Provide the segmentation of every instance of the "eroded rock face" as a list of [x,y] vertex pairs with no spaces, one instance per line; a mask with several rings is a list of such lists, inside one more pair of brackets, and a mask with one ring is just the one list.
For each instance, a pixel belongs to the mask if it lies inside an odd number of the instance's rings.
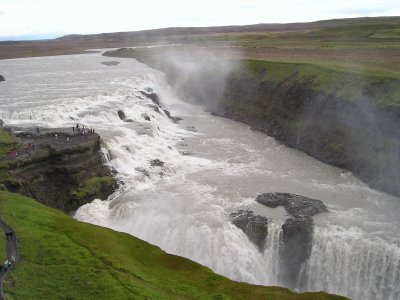
[[290,216],[282,226],[282,243],[280,247],[281,270],[280,279],[284,284],[290,288],[295,288],[302,265],[307,261],[311,253],[314,226],[312,216],[328,211],[326,206],[322,201],[298,195],[286,193],[265,193],[257,196],[256,201],[271,208],[275,208],[282,205]]
[[313,234],[313,229],[314,227],[312,217],[295,218],[291,217],[286,220],[282,227],[282,243],[279,254],[282,262],[281,267],[281,281],[285,283],[289,287],[295,288],[299,274],[302,266],[307,260],[311,254]]
[[298,195],[286,193],[265,193],[257,196],[256,201],[271,208],[275,208],[279,206],[283,206],[288,213],[293,217],[298,218],[311,217],[317,214],[328,211],[326,206],[322,201]]
[[[45,205],[61,210],[67,213],[74,211],[79,207],[97,198],[106,199],[117,187],[117,183],[112,178],[112,171],[103,165],[100,150],[100,136],[95,133],[82,136],[79,132],[68,129],[39,129],[41,131],[21,129],[13,129],[13,134],[19,144],[16,157],[12,158],[9,154],[6,159],[10,166],[10,174],[16,179],[6,183],[6,187],[11,191],[21,193],[34,198]],[[97,190],[79,197],[73,193],[83,187],[89,179],[99,179],[102,186]],[[35,145],[27,150],[26,145]],[[100,180],[108,177],[107,181]]]
[[266,238],[268,233],[268,227],[269,219],[265,217],[257,215],[254,215],[252,211],[245,210],[240,210],[237,212],[233,213],[230,215],[232,223],[239,228],[246,234],[250,241],[252,241],[259,249],[262,253],[264,251]]

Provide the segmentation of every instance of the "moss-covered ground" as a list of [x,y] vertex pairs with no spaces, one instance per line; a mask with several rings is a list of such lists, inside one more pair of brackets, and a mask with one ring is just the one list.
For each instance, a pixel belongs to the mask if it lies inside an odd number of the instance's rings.
[[79,200],[91,197],[91,196],[100,194],[102,189],[106,188],[114,183],[114,181],[112,177],[108,176],[103,176],[101,177],[93,177],[86,180],[85,180],[77,190],[73,192],[73,197]]

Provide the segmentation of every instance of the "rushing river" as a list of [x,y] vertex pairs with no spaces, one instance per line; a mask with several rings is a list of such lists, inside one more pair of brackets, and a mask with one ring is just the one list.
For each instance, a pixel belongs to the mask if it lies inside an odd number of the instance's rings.
[[[266,285],[279,285],[279,249],[281,241],[280,226],[287,217],[282,209],[268,209],[253,201],[257,195],[264,192],[290,192],[322,200],[328,207],[330,212],[316,216],[312,252],[299,277],[297,290],[322,290],[348,296],[354,299],[400,300],[400,199],[372,190],[349,173],[322,163],[298,151],[285,147],[266,135],[252,131],[245,125],[208,114],[199,107],[180,101],[168,85],[163,74],[133,60],[116,59],[122,63],[116,66],[105,66],[100,62],[109,60],[97,54],[80,55],[8,60],[0,61],[0,74],[5,75],[6,81],[0,83],[0,118],[8,124],[29,126],[36,125],[50,127],[73,126],[77,123],[93,128],[102,136],[105,162],[118,171],[118,178],[124,185],[106,201],[96,200],[80,208],[75,215],[76,219],[126,232],[159,246],[167,252],[187,257],[235,280]],[[263,254],[248,239],[244,233],[229,221],[229,214],[240,209],[251,209],[257,214],[273,218],[266,243],[266,249]],[[150,88],[159,95],[164,108],[184,119],[176,125],[162,112],[155,111],[153,102],[139,92]],[[118,117],[117,109],[122,109],[130,122],[124,122]],[[164,166],[151,166],[153,159],[164,161]]]

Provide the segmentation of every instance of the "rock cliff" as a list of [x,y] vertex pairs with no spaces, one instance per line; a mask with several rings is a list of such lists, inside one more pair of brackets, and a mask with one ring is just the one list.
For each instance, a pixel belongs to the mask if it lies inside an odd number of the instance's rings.
[[[232,73],[228,79],[218,108],[215,113],[250,125],[252,129],[264,132],[286,145],[300,150],[326,163],[349,170],[373,188],[400,196],[400,173],[397,166],[400,161],[400,105],[394,96],[400,94],[397,87],[400,80],[392,78],[383,78],[344,73],[338,74],[321,69],[303,71],[304,66],[288,66],[283,75],[280,65],[260,63],[259,69],[254,68],[250,71]],[[328,77],[321,83],[317,76]]]
[[13,134],[19,146],[16,150],[10,153],[3,159],[3,163],[7,163],[11,176],[4,182],[8,190],[21,193],[36,199],[40,202],[68,213],[73,211],[82,205],[91,201],[96,198],[106,199],[117,187],[116,183],[112,176],[111,170],[103,165],[100,150],[100,136],[95,133],[83,135],[83,131],[74,131],[70,129],[49,129],[31,130],[12,128]]

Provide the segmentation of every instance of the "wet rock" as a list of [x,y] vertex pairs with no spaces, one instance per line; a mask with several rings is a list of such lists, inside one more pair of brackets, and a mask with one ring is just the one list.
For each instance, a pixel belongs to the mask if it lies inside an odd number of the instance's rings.
[[126,122],[130,123],[135,122],[131,119],[127,119],[123,121]]
[[0,120],[0,126],[1,128],[4,124],[4,122],[1,118]]
[[149,178],[150,178],[150,174],[148,170],[144,169],[145,168],[137,167],[139,168],[135,168],[135,170],[141,173],[145,176]]
[[180,153],[181,155],[186,156],[193,155],[193,152],[192,152],[185,150],[181,150]]
[[256,201],[271,208],[275,208],[282,205],[290,216],[285,222],[282,227],[282,242],[280,250],[281,272],[280,277],[287,287],[292,288],[296,287],[298,277],[302,266],[308,259],[311,253],[314,226],[312,216],[328,211],[326,206],[322,201],[294,194],[286,193],[265,193],[257,196]]
[[265,193],[257,196],[256,201],[271,208],[275,208],[279,206],[283,206],[288,213],[292,216],[297,218],[310,217],[320,213],[327,212],[327,208],[322,201],[294,194],[284,193]]
[[265,243],[268,232],[268,227],[269,219],[262,216],[254,215],[252,211],[245,210],[240,210],[231,214],[230,213],[231,222],[245,233],[249,239],[251,241],[258,247],[261,252],[263,252],[265,247]]
[[187,125],[186,130],[194,132],[197,132],[197,129],[193,126],[188,126]]
[[297,218],[292,217],[287,219],[282,228],[282,243],[279,254],[282,263],[281,268],[281,279],[285,284],[287,286],[292,288],[296,287],[297,280],[302,266],[308,259],[311,253],[313,234],[313,221],[311,217]]
[[146,97],[152,100],[155,104],[160,105],[160,100],[158,95],[154,92],[150,92],[140,91],[141,94]]
[[150,161],[150,165],[154,167],[163,167],[165,163],[162,161],[158,159],[155,159]]
[[169,119],[170,119],[174,122],[176,123],[182,120],[182,118],[178,117],[172,116],[168,110],[164,109],[163,110]]
[[119,109],[117,113],[118,113],[119,118],[124,121],[126,118],[126,116],[123,110],[121,109]]
[[151,121],[150,117],[146,114],[143,114],[142,117],[147,121]]
[[0,82],[2,81],[6,81],[5,80],[4,76],[0,75]]
[[115,66],[121,63],[117,61],[105,61],[100,63],[106,66]]

